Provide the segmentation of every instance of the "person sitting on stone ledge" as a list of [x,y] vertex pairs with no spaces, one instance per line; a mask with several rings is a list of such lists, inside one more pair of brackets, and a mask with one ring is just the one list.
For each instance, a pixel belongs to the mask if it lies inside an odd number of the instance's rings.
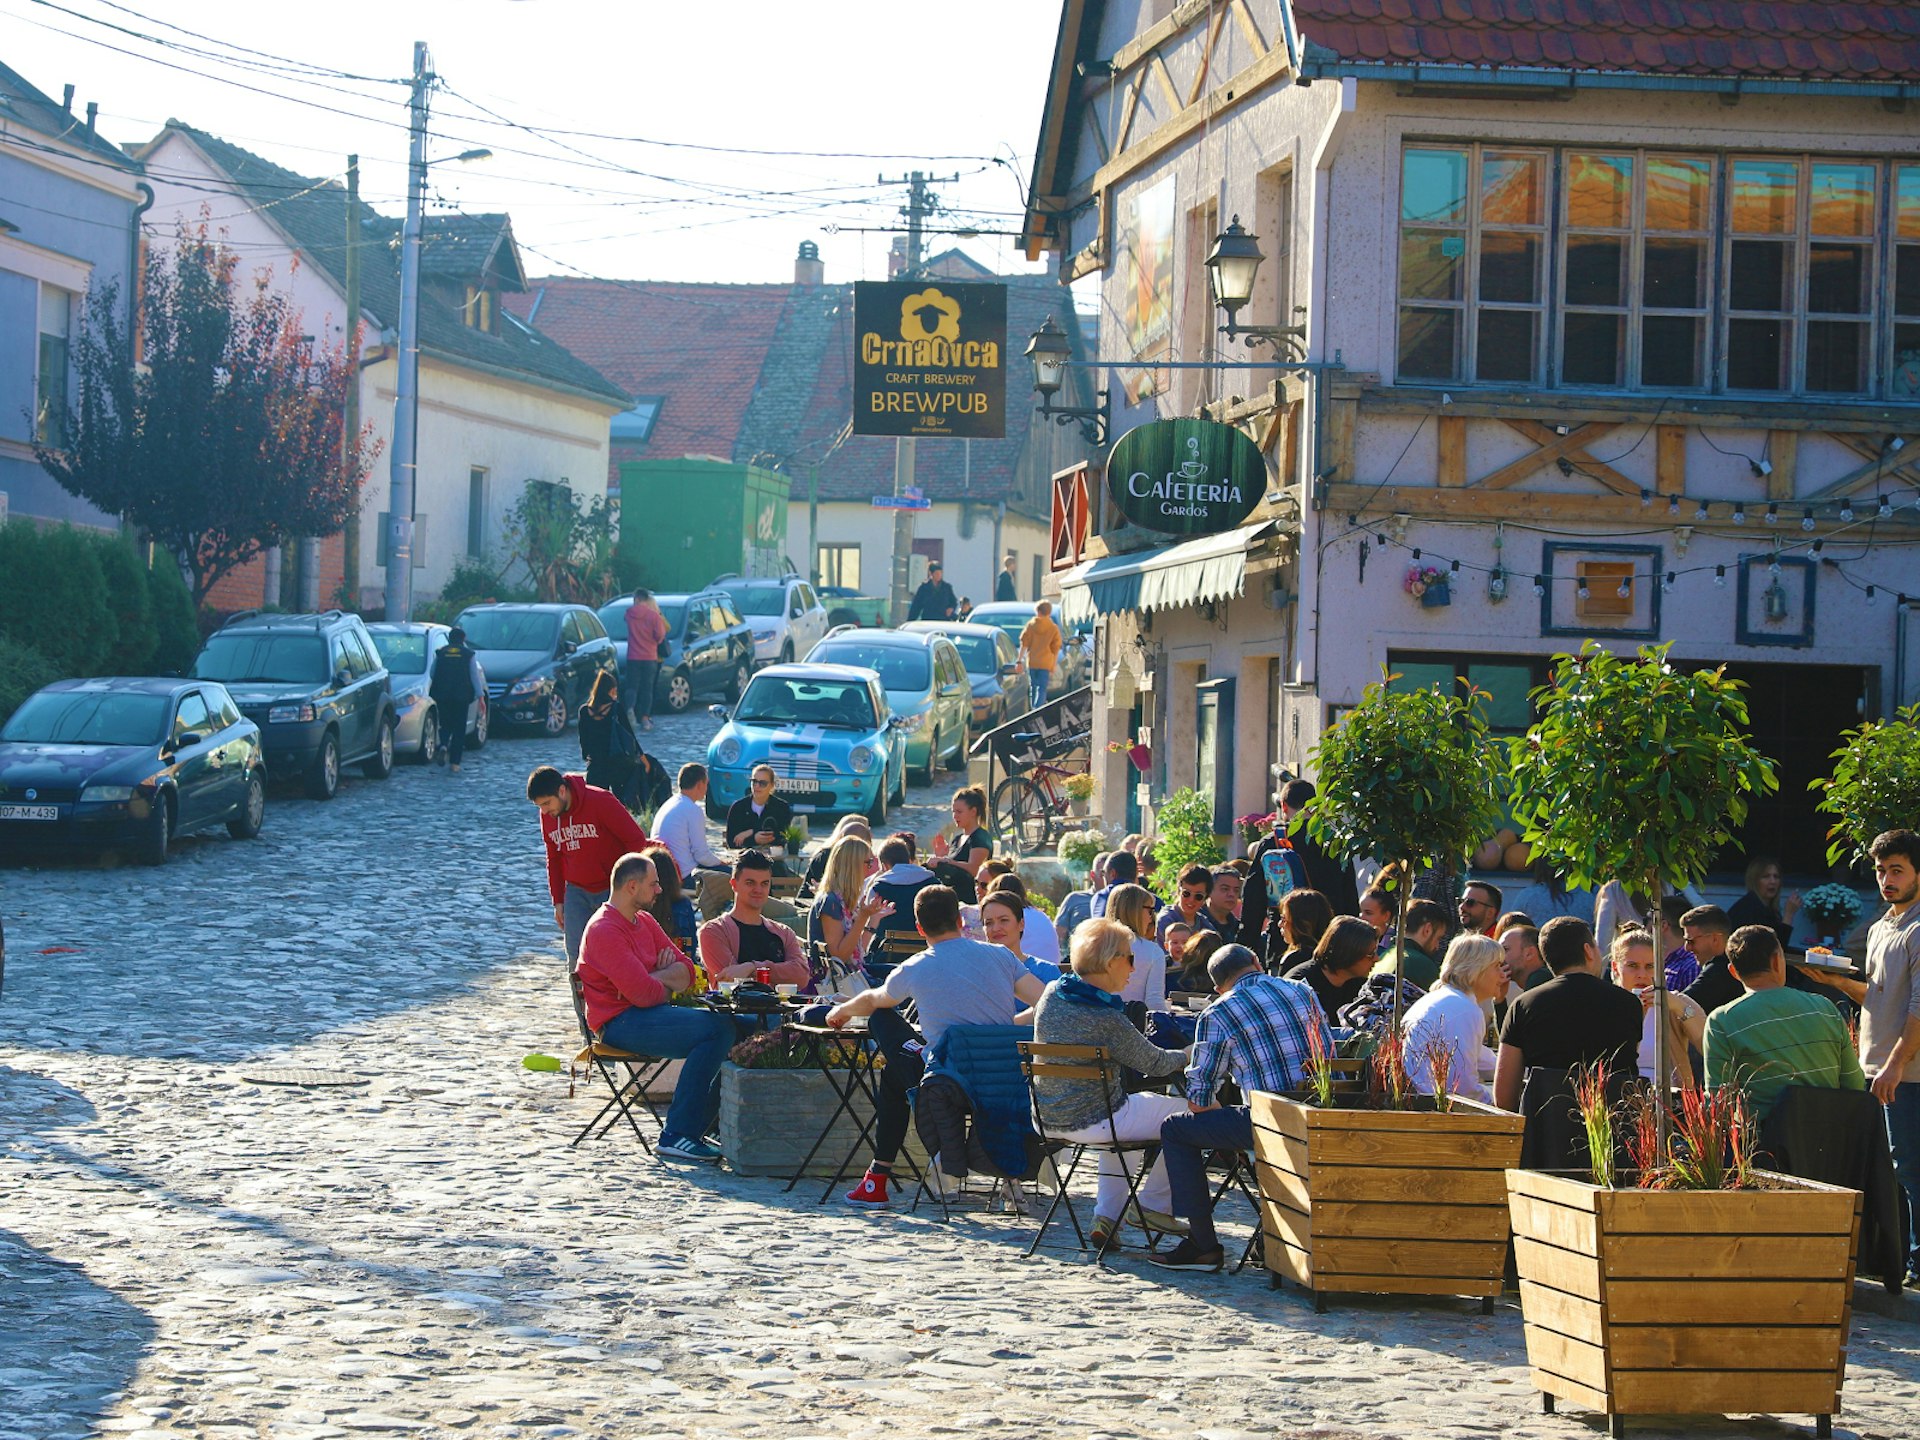
[[734,903],[725,913],[701,926],[697,945],[710,981],[753,980],[762,967],[771,973],[771,983],[807,984],[812,973],[796,932],[763,914],[771,891],[773,864],[761,851],[749,849],[736,858],[732,879]]

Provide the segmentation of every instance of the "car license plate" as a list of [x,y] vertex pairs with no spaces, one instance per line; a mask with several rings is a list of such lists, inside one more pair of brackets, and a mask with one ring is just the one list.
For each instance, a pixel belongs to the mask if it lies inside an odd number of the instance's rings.
[[35,821],[53,821],[58,819],[58,807],[51,805],[36,805],[6,804],[0,806],[0,820]]
[[776,784],[776,790],[792,794],[817,794],[820,790],[820,782],[815,778],[780,777]]

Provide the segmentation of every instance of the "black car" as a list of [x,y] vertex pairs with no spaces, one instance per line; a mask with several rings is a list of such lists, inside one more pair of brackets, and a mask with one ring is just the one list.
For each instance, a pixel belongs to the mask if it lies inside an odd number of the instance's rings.
[[597,673],[618,670],[614,644],[592,608],[564,603],[495,603],[469,607],[453,623],[463,628],[486,676],[491,723],[498,725],[536,726],[550,736],[563,733],[571,716],[584,706]]
[[243,715],[226,689],[217,683],[171,678],[97,678],[59,681],[29,696],[0,730],[0,846],[10,850],[128,851],[150,865],[164,862],[172,837],[223,823],[234,838],[254,838],[264,819],[267,770],[260,729]]
[[240,611],[205,643],[192,668],[193,677],[223,682],[246,716],[260,727],[270,767],[276,776],[303,776],[308,796],[326,801],[336,794],[342,766],[359,762],[368,778],[385,780],[393,770],[397,722],[388,673],[360,617],[334,610],[318,614],[290,615]]
[[[720,695],[737,702],[755,670],[755,640],[749,624],[741,617],[727,592],[712,587],[692,594],[658,594],[653,597],[669,629],[659,651],[661,665],[656,688],[655,705],[675,713],[684,712],[698,695]],[[618,654],[623,667],[626,661],[626,613],[632,604],[631,597],[620,597],[601,607],[599,617],[616,638]]]

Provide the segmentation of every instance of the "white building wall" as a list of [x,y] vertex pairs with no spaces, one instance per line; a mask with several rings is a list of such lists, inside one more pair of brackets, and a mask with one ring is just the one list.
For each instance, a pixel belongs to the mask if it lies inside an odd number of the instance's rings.
[[[1045,573],[1049,537],[1047,524],[1009,510],[1001,525],[1001,552],[994,550],[994,506],[972,505],[970,531],[958,503],[936,502],[929,511],[915,513],[915,538],[943,540],[945,576],[957,593],[979,604],[990,602],[1002,552],[1015,551],[1020,598],[1032,600],[1032,564],[1037,555]],[[859,545],[861,552],[861,592],[868,595],[886,594],[894,544],[893,511],[850,502],[821,502],[818,537],[820,546]],[[796,498],[789,512],[789,548],[797,560],[806,547],[807,506]],[[924,578],[923,567],[915,566],[914,582]],[[1057,592],[1048,575],[1050,592]]]

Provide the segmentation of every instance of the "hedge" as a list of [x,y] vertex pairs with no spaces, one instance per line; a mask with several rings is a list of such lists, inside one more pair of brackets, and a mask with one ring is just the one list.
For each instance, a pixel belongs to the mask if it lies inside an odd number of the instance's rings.
[[[48,679],[114,674],[160,674],[185,672],[197,651],[200,638],[187,588],[171,558],[159,551],[150,567],[144,554],[121,535],[17,522],[0,525],[0,640],[27,651],[51,671]],[[17,653],[10,652],[14,673],[25,673]]]
[[0,725],[4,723],[25,699],[60,676],[46,659],[30,648],[0,636]]

